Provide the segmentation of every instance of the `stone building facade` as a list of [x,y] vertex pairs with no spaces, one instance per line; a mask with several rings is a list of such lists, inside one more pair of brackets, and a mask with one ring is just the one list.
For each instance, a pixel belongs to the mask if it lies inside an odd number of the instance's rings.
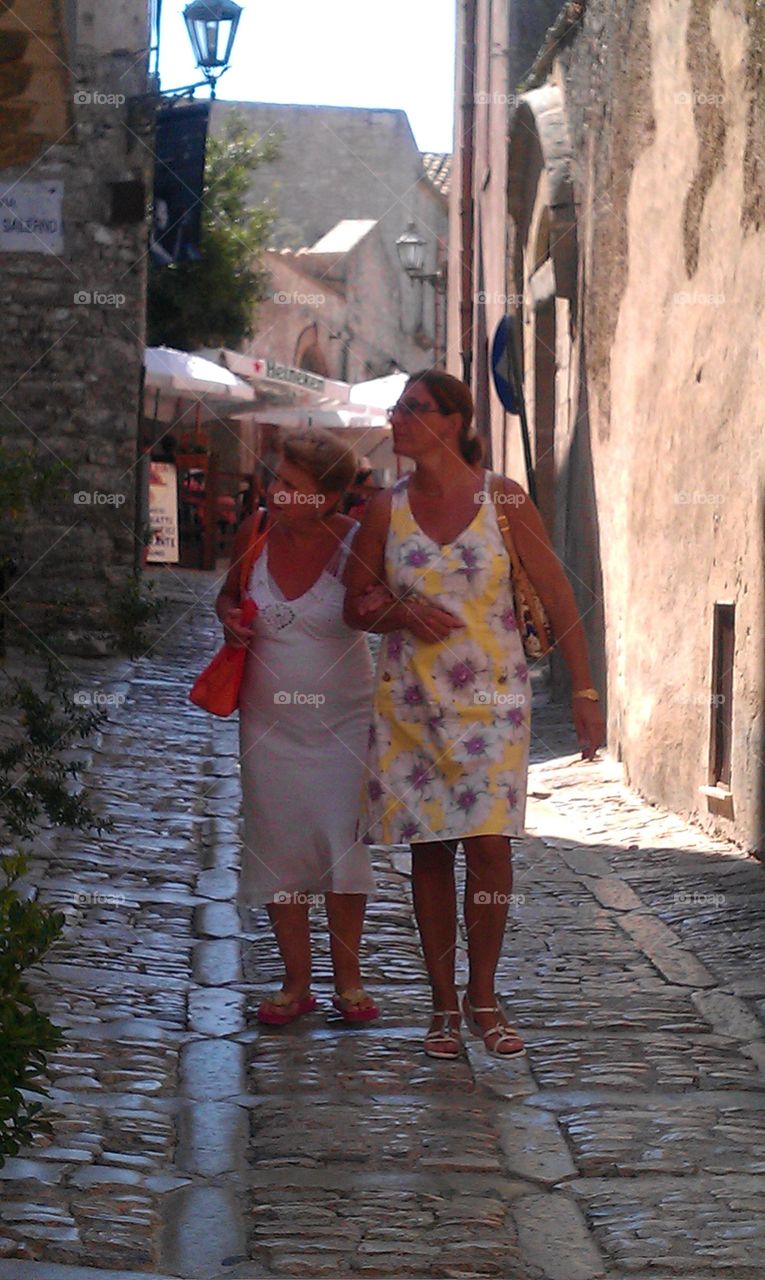
[[[0,189],[7,199],[23,188],[62,187],[62,237],[52,252],[39,240],[30,252],[0,246],[0,296],[4,331],[0,354],[0,426],[5,447],[34,450],[63,464],[65,498],[38,511],[10,550],[19,567],[6,601],[11,611],[33,629],[41,607],[75,586],[83,604],[82,616],[70,615],[83,652],[95,609],[102,607],[107,586],[123,582],[133,567],[135,553],[134,488],[138,409],[145,335],[146,207],[152,169],[152,113],[146,101],[149,11],[145,0],[129,0],[117,7],[81,0],[63,7],[51,0],[19,15],[10,45],[4,43],[13,24],[13,3],[3,20],[4,48],[17,47],[18,58],[2,89],[18,84],[18,98],[5,106]],[[35,74],[47,51],[58,50],[55,76]]]
[[447,164],[419,151],[404,111],[314,106],[215,102],[211,118],[211,133],[220,132],[231,111],[242,113],[254,133],[280,138],[280,156],[257,170],[250,189],[254,203],[271,205],[275,214],[268,263],[273,283],[273,298],[259,307],[258,332],[251,346],[253,353],[269,355],[285,363],[308,368],[311,360],[319,360],[331,377],[353,382],[388,374],[394,366],[410,371],[444,361],[446,327],[444,298],[428,283],[410,281],[400,265],[395,241],[412,221],[425,242],[425,271],[434,272],[446,262],[448,230]]
[[424,285],[414,286],[414,308],[402,320],[402,296],[413,290],[398,264],[391,264],[381,224],[371,219],[342,220],[311,247],[294,253],[287,249],[268,251],[265,264],[272,278],[272,296],[258,306],[258,333],[242,347],[253,355],[275,358],[293,366],[352,384],[385,375],[396,369],[411,371],[444,360],[443,330],[428,331],[424,314]]
[[[525,481],[518,419],[501,411],[481,367],[480,344],[505,309],[516,315],[540,507],[577,592],[595,659],[596,679],[607,698],[609,745],[642,793],[761,854],[765,824],[765,578],[764,569],[765,465],[760,362],[765,306],[760,285],[765,254],[765,87],[765,8],[744,0],[586,0],[561,6],[526,68],[513,66],[508,33],[522,10],[530,21],[540,8],[534,3],[461,3],[463,68],[473,29],[477,46],[475,95],[485,94],[486,123],[477,131],[470,183],[479,231],[472,270],[486,299],[468,298],[477,345],[470,377],[483,401],[483,421],[496,464]],[[460,370],[460,292],[449,298],[449,367]]]

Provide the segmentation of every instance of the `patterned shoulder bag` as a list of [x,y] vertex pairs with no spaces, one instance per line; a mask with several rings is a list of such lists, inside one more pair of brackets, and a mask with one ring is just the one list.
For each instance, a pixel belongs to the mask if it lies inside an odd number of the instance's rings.
[[495,509],[497,521],[510,561],[510,576],[515,615],[525,654],[529,660],[534,661],[546,656],[555,645],[550,621],[540,598],[523,565],[514,543],[506,515],[497,500],[498,494],[502,491],[498,476],[490,474],[490,490]]

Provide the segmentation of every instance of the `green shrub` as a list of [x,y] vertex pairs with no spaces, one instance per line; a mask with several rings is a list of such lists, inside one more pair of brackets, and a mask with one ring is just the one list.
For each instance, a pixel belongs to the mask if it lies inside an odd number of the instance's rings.
[[163,607],[163,600],[155,596],[155,584],[151,582],[145,583],[136,575],[132,575],[119,586],[111,589],[107,596],[107,616],[116,647],[130,658],[140,657],[146,652],[148,641],[145,628],[149,624],[159,621]]
[[51,1119],[42,1113],[43,1103],[27,1096],[23,1092],[46,1096],[47,1055],[61,1044],[62,1033],[38,1008],[23,979],[23,972],[40,959],[63,930],[64,916],[20,895],[16,886],[27,870],[27,859],[22,853],[0,857],[0,1167],[8,1155],[14,1155],[40,1133],[51,1133]]
[[23,978],[25,971],[40,960],[62,931],[66,917],[24,894],[19,883],[28,869],[28,854],[11,846],[38,833],[48,823],[73,829],[105,831],[111,825],[97,816],[77,784],[82,761],[68,758],[70,751],[96,729],[106,714],[79,704],[69,682],[49,663],[41,690],[27,680],[0,674],[5,686],[0,691],[3,733],[0,749],[0,1164],[40,1133],[50,1132],[50,1120],[43,1112],[43,1103],[27,1095],[46,1095],[47,1056],[61,1043],[62,1033],[38,1007]]

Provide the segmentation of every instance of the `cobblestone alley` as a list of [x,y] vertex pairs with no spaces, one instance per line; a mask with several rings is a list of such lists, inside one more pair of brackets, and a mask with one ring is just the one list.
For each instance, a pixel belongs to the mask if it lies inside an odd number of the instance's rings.
[[326,1007],[287,1030],[258,1030],[253,1011],[279,974],[265,913],[251,936],[240,937],[234,901],[238,855],[237,725],[199,712],[186,699],[191,680],[220,641],[212,613],[213,575],[169,574],[172,598],[155,650],[136,664],[90,665],[82,686],[125,694],[91,753],[87,777],[115,828],[106,838],[60,837],[41,853],[35,873],[47,899],[67,910],[68,926],[39,979],[46,1006],[66,1031],[66,1045],[52,1060],[55,1137],[9,1161],[0,1174],[0,1280],[106,1280],[132,1273],[165,1277],[502,1277],[506,1280],[670,1280],[761,1280],[765,1269],[765,870],[758,862],[645,804],[621,786],[614,762],[580,763],[572,733],[541,700],[535,715],[527,837],[517,854],[515,893],[498,987],[528,1044],[528,1058],[510,1064],[489,1060],[479,1041],[467,1038],[468,1056],[456,1065],[427,1060],[419,1048],[430,1008],[410,902],[405,850],[377,850],[378,895],[369,905],[365,969],[383,1014],[379,1024],[354,1032],[327,1023],[329,958],[322,952],[315,982]]

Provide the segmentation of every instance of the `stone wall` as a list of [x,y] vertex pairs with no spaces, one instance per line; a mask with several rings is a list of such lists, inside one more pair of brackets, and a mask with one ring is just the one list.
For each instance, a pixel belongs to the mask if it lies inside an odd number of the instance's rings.
[[[70,70],[74,128],[27,166],[1,171],[1,182],[63,181],[64,250],[59,254],[0,252],[0,303],[3,313],[3,342],[0,348],[0,424],[6,445],[36,449],[43,457],[63,463],[65,498],[60,504],[36,511],[12,548],[19,570],[7,604],[33,629],[41,607],[65,590],[76,589],[86,606],[81,617],[72,613],[73,630],[87,629],[109,583],[123,580],[134,563],[134,492],[138,399],[145,331],[146,223],[142,213],[152,173],[151,114],[134,96],[146,93],[147,10],[144,0],[125,0],[117,17],[95,0],[82,0],[76,11],[76,37]],[[113,199],[132,195],[133,214],[113,209]],[[142,183],[142,189],[120,187],[124,183]]]
[[[249,192],[254,203],[269,203],[277,214],[270,243],[273,248],[308,249],[343,219],[373,219],[378,222],[378,243],[381,256],[379,276],[371,283],[369,299],[379,300],[378,327],[387,324],[383,311],[392,314],[405,339],[420,327],[432,337],[436,328],[436,297],[432,285],[408,281],[400,265],[395,243],[412,219],[426,243],[424,270],[434,272],[447,252],[448,208],[446,197],[424,177],[423,162],[404,111],[332,107],[215,102],[211,118],[211,132],[219,133],[232,110],[242,112],[254,132],[274,134],[282,139],[279,157],[256,170]],[[392,340],[377,340],[378,351],[396,356]],[[419,359],[419,365],[433,362],[432,344]]]
[[394,238],[404,230],[409,217],[428,216],[428,206],[418,183],[423,171],[422,159],[404,111],[338,107],[218,101],[211,110],[211,133],[219,133],[230,112],[241,112],[256,133],[281,137],[279,157],[255,171],[250,190],[254,202],[271,202],[277,215],[272,238],[273,247],[297,249],[314,243],[341,219],[382,218],[389,220]]

